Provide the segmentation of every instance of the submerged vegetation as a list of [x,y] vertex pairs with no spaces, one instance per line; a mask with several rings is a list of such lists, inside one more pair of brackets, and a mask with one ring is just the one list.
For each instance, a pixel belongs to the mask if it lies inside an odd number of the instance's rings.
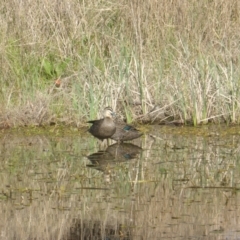
[[78,126],[88,119],[95,119],[100,109],[110,105],[125,116],[129,122],[134,119],[145,122],[155,122],[174,121],[180,123],[191,123],[195,125],[211,121],[216,122],[240,123],[240,70],[239,66],[240,50],[239,41],[240,9],[238,1],[198,0],[184,0],[170,1],[166,0],[126,1],[88,1],[68,0],[22,1],[9,0],[2,3],[0,10],[1,73],[0,78],[1,89],[0,94],[0,127],[44,125],[59,123]]

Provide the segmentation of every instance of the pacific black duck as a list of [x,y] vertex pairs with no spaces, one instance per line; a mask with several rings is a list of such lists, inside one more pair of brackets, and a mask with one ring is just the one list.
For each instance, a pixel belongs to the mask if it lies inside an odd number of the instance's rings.
[[109,138],[115,133],[116,129],[116,125],[114,121],[113,122],[113,117],[115,114],[112,109],[111,107],[107,107],[104,109],[103,116],[104,118],[97,120],[88,121],[88,123],[91,123],[92,125],[89,129],[88,131],[95,137],[101,140],[107,139]]
[[121,120],[117,119],[115,119],[116,129],[115,133],[110,137],[112,139],[118,142],[120,142],[132,140],[137,138],[143,135],[144,134],[131,125],[127,124]]

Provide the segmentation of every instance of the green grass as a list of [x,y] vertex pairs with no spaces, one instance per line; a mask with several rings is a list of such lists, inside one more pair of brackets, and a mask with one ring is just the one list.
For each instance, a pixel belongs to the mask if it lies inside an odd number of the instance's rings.
[[[239,87],[240,83],[239,63],[240,49],[238,44],[240,37],[238,29],[240,22],[240,8],[238,2],[226,1],[220,3],[216,0],[208,1],[187,0],[170,2],[165,0],[159,4],[158,0],[141,2],[117,1],[90,1],[84,2],[63,0],[60,5],[50,2],[15,3],[11,0],[2,4],[0,41],[1,49],[0,82],[1,86],[0,97],[0,127],[10,126],[47,125],[53,122],[59,123],[80,125],[88,119],[93,119],[101,116],[101,110],[106,106],[111,106],[123,115],[128,121],[141,120],[151,122],[164,120],[148,114],[154,107],[158,107],[174,121],[180,123],[191,123],[195,125],[211,122],[240,123]],[[61,80],[60,86],[55,85],[56,78]]]

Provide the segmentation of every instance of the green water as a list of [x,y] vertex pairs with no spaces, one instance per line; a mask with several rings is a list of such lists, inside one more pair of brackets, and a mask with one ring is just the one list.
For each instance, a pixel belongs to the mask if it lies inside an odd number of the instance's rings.
[[46,132],[38,130],[38,133],[23,131],[12,132],[8,131],[1,132],[0,157],[0,212],[2,220],[0,226],[0,239],[133,239],[240,239],[240,199],[239,195],[240,185],[240,127],[213,126],[195,128],[189,127],[177,127],[151,126],[148,133],[141,138],[119,146],[113,142],[108,147],[86,133],[76,132],[72,133],[66,129],[60,131],[53,129]]

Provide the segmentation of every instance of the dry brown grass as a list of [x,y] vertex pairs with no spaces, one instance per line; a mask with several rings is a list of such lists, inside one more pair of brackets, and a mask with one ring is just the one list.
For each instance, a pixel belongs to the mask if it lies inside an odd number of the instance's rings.
[[[1,100],[3,122],[9,119],[3,118],[17,109],[26,108],[28,112],[41,91],[40,101],[44,101],[32,112],[37,113],[41,112],[42,105],[46,106],[45,112],[50,116],[42,118],[41,124],[47,124],[52,121],[79,124],[79,122],[96,116],[98,111],[106,105],[110,105],[127,115],[128,121],[137,118],[146,121],[160,121],[167,118],[181,123],[190,122],[197,124],[213,121],[218,122],[224,121],[236,123],[240,118],[239,91],[239,69],[238,65],[240,53],[239,42],[240,7],[237,1],[220,1],[216,0],[202,1],[193,0],[161,1],[154,0],[140,1],[70,1],[25,1],[21,2],[10,0],[2,3],[0,18],[1,33],[0,37],[1,69],[0,83],[2,87]],[[48,94],[58,77],[62,78],[60,86],[55,89],[60,97],[56,103],[56,95]],[[16,113],[11,119],[10,126],[21,125],[23,115]],[[34,118],[23,120],[28,124],[39,124]],[[154,108],[158,109],[155,114],[147,114]],[[30,102],[29,106],[25,104]]]

